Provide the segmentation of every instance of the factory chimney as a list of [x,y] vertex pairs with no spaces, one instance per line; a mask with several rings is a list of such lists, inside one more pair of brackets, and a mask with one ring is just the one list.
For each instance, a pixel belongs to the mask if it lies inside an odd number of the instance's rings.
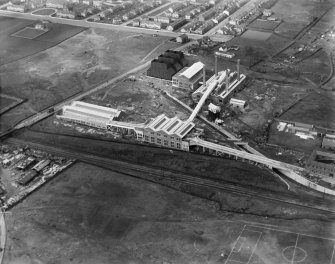
[[237,59],[237,80],[240,80],[240,59]]
[[231,70],[227,69],[226,74],[226,78],[225,82],[226,80],[225,85],[226,85],[225,89],[228,90],[229,86],[229,79],[230,71]]
[[206,84],[206,73],[205,64],[203,67],[203,85],[205,88]]
[[218,62],[218,59],[216,53],[215,56],[215,77],[217,77],[218,73],[218,64],[217,66]]

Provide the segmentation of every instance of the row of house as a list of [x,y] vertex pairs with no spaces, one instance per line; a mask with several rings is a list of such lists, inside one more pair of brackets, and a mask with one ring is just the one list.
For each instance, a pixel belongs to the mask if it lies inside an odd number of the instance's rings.
[[207,32],[215,26],[215,23],[211,20],[204,22],[200,27],[198,27],[195,31],[194,29],[194,33],[198,34],[202,34],[201,35],[206,33]]

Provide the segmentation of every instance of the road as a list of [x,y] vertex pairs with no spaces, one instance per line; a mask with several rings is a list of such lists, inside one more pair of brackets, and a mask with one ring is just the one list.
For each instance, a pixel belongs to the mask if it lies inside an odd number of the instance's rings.
[[[54,23],[65,24],[82,27],[92,28],[111,29],[130,32],[145,34],[156,34],[161,36],[165,36],[169,37],[174,38],[182,34],[166,30],[160,30],[150,29],[120,25],[109,24],[103,23],[91,22],[84,20],[76,20],[63,18],[53,17],[47,16],[43,17],[39,15],[34,15],[30,13],[23,13],[15,12],[4,10],[0,10],[0,16],[4,16],[8,17],[26,19],[35,20],[39,20],[44,19]],[[195,34],[188,34],[190,39],[200,39],[204,36]]]

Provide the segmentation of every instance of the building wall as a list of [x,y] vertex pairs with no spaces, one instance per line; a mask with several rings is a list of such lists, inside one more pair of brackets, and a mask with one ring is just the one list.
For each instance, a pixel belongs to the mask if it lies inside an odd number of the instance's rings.
[[197,86],[200,80],[202,80],[203,76],[203,75],[202,71],[199,71],[195,76],[190,79],[188,79],[184,76],[177,74],[175,74],[172,78],[172,84],[175,88],[176,87],[183,89],[193,90],[198,87]]
[[324,137],[322,143],[322,148],[326,149],[335,150],[335,138],[328,138]]

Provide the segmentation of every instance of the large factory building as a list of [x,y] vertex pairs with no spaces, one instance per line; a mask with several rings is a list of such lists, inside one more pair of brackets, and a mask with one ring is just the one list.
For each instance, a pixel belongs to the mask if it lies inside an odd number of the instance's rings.
[[151,77],[168,80],[172,80],[172,76],[174,75],[184,67],[186,66],[186,61],[182,52],[169,50],[163,54],[158,57],[158,58],[153,60],[150,67],[147,71],[147,75]]
[[57,115],[57,119],[58,118],[72,122],[78,123],[98,128],[102,128],[107,129],[107,125],[109,121],[115,120],[119,120],[121,116],[121,111],[112,108],[100,106],[99,105],[91,104],[79,101],[74,101],[71,105],[63,107],[62,111],[62,115]]
[[204,64],[200,62],[196,62],[190,67],[185,67],[180,71],[172,77],[172,86],[177,87],[183,89],[193,90],[197,88],[198,88],[199,82],[203,77],[203,74]]
[[237,72],[231,72],[228,70],[222,71],[217,74],[213,75],[209,80],[205,82],[207,85],[201,85],[192,95],[192,99],[197,103],[203,95],[207,89],[208,85],[214,85],[215,87],[209,98],[216,104],[221,104],[226,103],[228,98],[233,91],[245,80],[246,76]]
[[187,151],[189,150],[189,144],[187,141],[183,141],[183,139],[192,129],[196,125],[190,121],[182,121],[177,117],[169,118],[163,114],[154,119],[148,124],[147,124],[143,130],[143,141],[154,144],[161,145],[167,147],[179,149]]

